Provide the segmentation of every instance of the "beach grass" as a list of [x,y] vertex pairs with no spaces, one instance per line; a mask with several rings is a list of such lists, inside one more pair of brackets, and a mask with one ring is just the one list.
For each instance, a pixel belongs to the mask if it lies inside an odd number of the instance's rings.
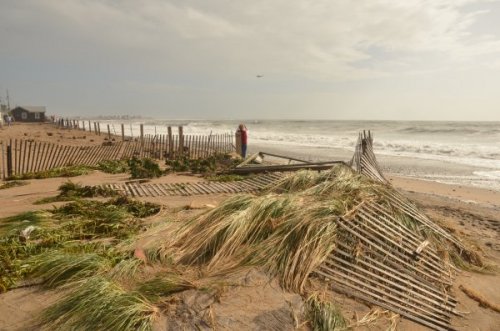
[[128,161],[128,165],[132,179],[142,179],[159,177],[163,175],[164,173],[160,168],[158,164],[153,160],[148,158],[140,159],[134,157]]
[[[110,261],[110,253],[106,249],[104,254],[100,245],[93,245],[94,240],[105,240],[110,242],[127,239],[135,236],[142,230],[143,226],[140,219],[159,213],[160,206],[150,203],[144,203],[121,197],[105,201],[79,200],[48,211],[27,212],[0,220],[0,289],[5,291],[13,287],[30,273],[33,266],[39,273],[37,277],[46,276],[50,284],[57,284],[59,279],[92,269],[93,262],[102,261],[99,256],[103,256]],[[74,260],[68,255],[68,251],[78,254]],[[62,270],[50,269],[56,265],[60,265]],[[48,269],[54,274],[59,276],[49,276]],[[93,255],[84,255],[83,253],[98,254],[98,256]],[[114,261],[111,265],[118,263]]]
[[155,277],[140,284],[136,290],[153,302],[158,301],[160,297],[166,297],[172,294],[190,289],[194,289],[195,285],[191,282],[177,274],[173,273],[163,273]]
[[96,168],[96,169],[106,173],[113,174],[125,173],[129,171],[129,167],[128,162],[127,160],[104,160],[99,162],[97,167]]
[[38,179],[42,179],[58,177],[74,177],[88,174],[92,172],[93,168],[88,166],[80,165],[76,165],[74,166],[60,167],[44,171],[36,172],[32,172],[26,173],[19,175],[13,175],[9,177],[9,180],[19,180]]
[[33,203],[36,204],[44,204],[53,202],[66,201],[70,201],[77,200],[82,198],[103,197],[112,197],[120,195],[118,192],[112,189],[98,186],[85,186],[69,181],[61,185],[60,185],[58,189],[60,193],[56,196],[43,198],[38,200]]
[[347,322],[339,308],[336,305],[329,301],[321,298],[316,292],[306,300],[306,314],[312,331],[333,331],[348,330],[348,326]]
[[14,187],[24,186],[30,184],[27,182],[16,180],[10,180],[12,181],[8,181],[0,185],[0,190],[6,189]]
[[43,326],[53,329],[82,330],[130,330],[147,331],[152,330],[153,323],[160,311],[138,292],[129,290],[117,282],[102,276],[94,276],[76,283],[68,293],[59,301],[44,311],[40,321]]

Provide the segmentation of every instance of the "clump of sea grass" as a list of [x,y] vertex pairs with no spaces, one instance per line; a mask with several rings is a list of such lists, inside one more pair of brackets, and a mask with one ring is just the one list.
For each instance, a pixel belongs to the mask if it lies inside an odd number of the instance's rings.
[[311,204],[310,200],[295,196],[268,195],[260,197],[253,197],[249,195],[241,195],[229,199],[218,207],[185,224],[176,233],[175,239],[167,245],[166,249],[175,257],[175,261],[190,264],[196,263],[206,264],[209,270],[215,270],[224,265],[229,257],[241,265],[263,265],[273,274],[277,275],[285,288],[301,291],[309,274],[319,265],[334,248],[337,213],[327,204],[319,205]]
[[28,211],[13,216],[0,219],[0,236],[5,235],[12,232],[17,232],[17,235],[22,230],[30,226],[36,227],[41,225],[41,224],[49,222],[51,214],[47,212],[43,211]]
[[158,309],[144,298],[140,293],[127,290],[117,282],[101,276],[95,276],[77,283],[74,289],[68,293],[59,301],[44,311],[41,320],[41,325],[55,329],[82,330],[131,330],[148,331],[152,329],[152,325],[159,313]]
[[76,200],[81,198],[102,197],[112,197],[120,195],[118,192],[112,189],[98,186],[85,186],[69,181],[59,186],[60,193],[54,197],[50,197],[41,199],[35,202],[35,204],[43,204],[52,202],[63,201],[69,201]]
[[335,248],[337,229],[337,216],[328,205],[321,205],[311,209],[302,209],[287,216],[285,220],[279,224],[272,234],[255,249],[255,254],[251,260],[265,265],[272,274],[277,275],[284,287],[298,292],[302,292],[307,279],[312,272],[316,269]]
[[[103,202],[98,201],[80,200],[49,211],[28,212],[0,220],[0,251],[0,291],[6,291],[28,275],[33,264],[25,261],[42,253],[43,255],[32,261],[40,272],[37,277],[47,277],[47,283],[58,283],[59,279],[67,277],[71,278],[73,274],[86,274],[81,272],[92,270],[92,262],[103,261],[96,256],[82,255],[83,253],[96,254],[111,261],[111,267],[117,263],[116,258],[124,259],[125,257],[108,256],[110,251],[100,249],[101,245],[96,245],[91,242],[102,238],[109,241],[129,238],[137,234],[142,228],[139,218],[150,216],[161,210],[159,205],[134,201],[124,198],[119,198]],[[61,252],[77,254],[74,262],[70,256]],[[58,272],[57,265],[62,268]]]
[[27,185],[29,183],[25,182],[16,180],[11,180],[13,181],[9,181],[1,185],[0,186],[0,190],[5,189]]
[[74,220],[65,224],[75,233],[79,233],[81,238],[93,238],[99,236],[111,235],[117,238],[125,238],[137,232],[141,227],[141,223],[136,219],[154,215],[160,211],[160,206],[153,203],[134,201],[125,197],[121,197],[104,202],[87,200],[78,200],[53,210],[54,217],[68,221]]
[[148,298],[153,301],[157,301],[161,297],[165,297],[175,293],[195,288],[195,285],[191,282],[175,273],[166,273],[159,275],[152,279],[140,284],[137,290],[142,294]]
[[[188,223],[180,229],[175,240],[181,244],[178,250],[181,262],[194,263],[211,261],[211,265],[224,258],[230,256],[244,244],[251,245],[259,242],[266,238],[271,232],[273,227],[271,220],[283,214],[284,210],[291,206],[290,201],[285,198],[276,196],[272,197],[256,198],[250,195],[241,195],[229,199],[217,208],[213,209],[200,217]],[[189,240],[195,233],[199,240]]]
[[111,268],[111,261],[103,256],[96,253],[77,253],[70,254],[63,251],[52,251],[47,253],[35,256],[28,261],[32,266],[30,276],[39,279],[43,286],[47,288],[54,288],[66,283],[77,281],[95,275],[96,273],[103,272]]
[[140,159],[134,157],[128,161],[128,166],[130,170],[131,178],[136,179],[149,178],[153,178],[162,176],[164,172],[160,168],[158,164],[153,160],[148,158]]
[[139,271],[140,267],[144,265],[144,261],[136,258],[127,258],[121,260],[108,271],[108,276],[113,279],[120,279],[133,278],[136,274]]
[[347,323],[339,308],[332,303],[328,301],[321,299],[319,295],[315,294],[307,298],[306,305],[307,317],[312,330],[315,331],[324,331],[347,330]]
[[124,160],[103,160],[98,163],[97,169],[102,171],[106,173],[114,174],[125,173],[129,171],[128,161]]
[[76,165],[74,166],[60,167],[44,171],[36,172],[25,173],[20,175],[13,175],[8,179],[13,180],[41,179],[47,178],[62,177],[72,177],[89,174],[93,170],[91,167],[80,165]]
[[135,217],[143,218],[151,216],[156,214],[161,211],[161,206],[157,204],[149,202],[143,202],[131,199],[124,196],[119,196],[108,203],[121,207],[125,209],[129,213]]

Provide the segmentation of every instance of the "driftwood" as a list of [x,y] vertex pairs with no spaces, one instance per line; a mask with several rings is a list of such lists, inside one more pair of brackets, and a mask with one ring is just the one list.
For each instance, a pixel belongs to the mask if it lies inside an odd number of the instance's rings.
[[286,156],[276,154],[265,152],[259,152],[260,155],[263,156],[267,155],[268,156],[285,159],[290,161],[294,161],[307,164],[311,164],[313,162],[302,160],[297,158]]
[[278,165],[269,165],[249,166],[234,168],[220,173],[242,174],[241,175],[256,173],[275,172],[286,172],[302,170],[316,170],[318,171],[331,169],[334,165],[339,164],[345,164],[345,161],[331,161],[327,162],[314,163],[302,164]]

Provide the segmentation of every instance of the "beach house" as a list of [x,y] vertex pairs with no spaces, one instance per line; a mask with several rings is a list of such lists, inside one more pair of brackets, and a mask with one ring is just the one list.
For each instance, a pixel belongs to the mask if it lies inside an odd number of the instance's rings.
[[43,106],[18,106],[11,110],[11,114],[16,122],[45,122],[45,116],[46,108]]

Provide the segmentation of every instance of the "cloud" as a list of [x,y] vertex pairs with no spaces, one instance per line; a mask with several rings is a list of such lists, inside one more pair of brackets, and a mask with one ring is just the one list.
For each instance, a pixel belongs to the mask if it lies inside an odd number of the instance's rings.
[[[175,68],[205,74],[221,73],[229,77],[264,72],[270,75],[315,79],[344,80],[369,78],[393,74],[392,65],[397,69],[397,73],[412,72],[418,66],[425,70],[434,70],[451,65],[465,65],[473,63],[483,56],[491,56],[500,54],[500,41],[489,35],[473,35],[471,27],[487,10],[466,10],[472,4],[486,6],[488,1],[476,0],[462,1],[440,0],[429,1],[411,0],[376,0],[340,1],[322,0],[306,1],[260,0],[237,2],[223,0],[182,2],[161,0],[138,1],[124,0],[119,2],[106,0],[31,1],[3,3],[0,16],[1,36],[9,47],[11,54],[32,51],[31,47],[36,47],[39,55],[53,58],[64,57],[64,61],[88,61],[110,56],[117,59],[117,63],[130,64],[141,62],[141,66],[162,71]],[[372,49],[382,50],[377,54],[372,53]]]

